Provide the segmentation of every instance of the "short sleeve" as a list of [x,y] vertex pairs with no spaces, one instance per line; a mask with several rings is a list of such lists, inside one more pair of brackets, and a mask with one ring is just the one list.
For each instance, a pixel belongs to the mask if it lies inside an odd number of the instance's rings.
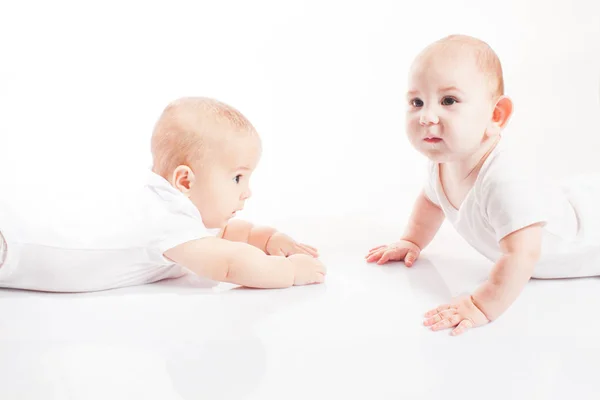
[[158,175],[150,174],[148,184],[146,188],[148,209],[146,214],[151,223],[148,234],[152,235],[152,246],[162,259],[164,253],[168,250],[190,241],[212,236],[216,236],[215,230],[206,228],[204,224],[200,213],[189,199],[171,186],[168,182]]
[[481,195],[482,200],[481,204],[482,210],[489,224],[493,229],[498,242],[508,235],[533,224],[541,223],[545,225],[549,219],[549,213],[546,206],[549,195],[542,185],[528,179],[512,180],[493,181],[484,186]]
[[161,234],[156,243],[157,249],[161,254],[177,246],[190,241],[212,236],[216,236],[213,231],[208,229],[203,225],[202,220],[183,214],[174,214],[162,217],[161,226]]

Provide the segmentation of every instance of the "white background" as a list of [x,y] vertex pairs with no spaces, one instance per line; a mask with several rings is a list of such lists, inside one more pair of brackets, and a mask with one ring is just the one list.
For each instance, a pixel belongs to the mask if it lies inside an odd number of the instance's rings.
[[543,0],[472,1],[281,1],[174,1],[39,2],[3,0],[0,7],[0,170],[5,179],[16,179],[40,196],[43,185],[58,180],[75,188],[103,173],[145,167],[150,163],[149,142],[152,126],[165,105],[179,96],[212,96],[239,108],[254,124],[264,140],[264,154],[253,180],[254,196],[243,217],[266,222],[305,216],[387,215],[403,220],[410,209],[396,206],[399,198],[412,198],[421,187],[424,160],[410,146],[404,134],[406,75],[412,58],[428,43],[451,33],[471,34],[488,42],[502,58],[508,95],[513,98],[517,108],[505,136],[552,174],[560,176],[592,169],[599,170],[596,160],[600,137],[600,2],[589,0],[551,3]]
[[253,181],[254,196],[243,216],[257,222],[276,223],[320,248],[328,272],[326,284],[270,291],[245,290],[222,284],[213,291],[183,280],[89,294],[55,294],[0,290],[0,399],[300,399],[363,398],[386,399],[598,399],[598,278],[530,282],[515,304],[497,321],[455,339],[446,332],[431,332],[422,326],[422,313],[478,286],[492,266],[448,229],[442,231],[413,268],[368,266],[361,258],[370,246],[397,239],[424,177],[424,161],[409,145],[404,134],[404,94],[410,60],[428,43],[453,32],[474,35],[488,42],[500,55],[505,70],[506,88],[517,108],[505,136],[543,170],[556,177],[592,170],[597,172],[600,140],[600,4],[597,0],[551,1],[532,0],[478,1],[292,1],[37,2],[0,0],[0,192],[10,181],[42,204],[57,193],[82,191],[122,172],[150,165],[149,140],[154,122],[167,103],[180,96],[213,96],[238,108],[253,122],[263,138],[264,155]]

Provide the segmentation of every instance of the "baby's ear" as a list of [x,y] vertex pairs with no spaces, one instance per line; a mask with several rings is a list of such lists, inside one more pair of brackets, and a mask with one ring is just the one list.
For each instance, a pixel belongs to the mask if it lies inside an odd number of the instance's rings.
[[189,197],[191,188],[194,182],[195,177],[193,172],[190,167],[184,165],[180,165],[173,171],[172,180],[172,184],[174,187],[185,195]]
[[513,103],[510,98],[502,95],[496,103],[493,113],[491,121],[495,128],[500,130],[504,128],[512,115],[513,111]]

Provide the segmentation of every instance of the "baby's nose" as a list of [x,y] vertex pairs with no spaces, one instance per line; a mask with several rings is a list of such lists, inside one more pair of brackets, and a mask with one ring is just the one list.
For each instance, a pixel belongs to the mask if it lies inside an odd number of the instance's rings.
[[420,117],[420,124],[424,126],[432,125],[437,124],[439,123],[439,119],[437,115],[431,110],[423,110]]
[[250,188],[247,188],[242,194],[242,200],[245,200],[252,196],[252,192]]

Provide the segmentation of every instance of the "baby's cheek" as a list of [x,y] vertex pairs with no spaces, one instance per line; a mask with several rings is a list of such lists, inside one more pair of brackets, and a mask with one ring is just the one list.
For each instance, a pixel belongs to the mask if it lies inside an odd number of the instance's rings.
[[406,122],[406,133],[411,140],[417,136],[418,136],[420,124],[419,125],[418,121],[412,120],[410,120]]
[[419,119],[415,116],[411,114],[410,113],[407,117],[406,123],[408,128],[412,131],[413,131],[419,127]]

